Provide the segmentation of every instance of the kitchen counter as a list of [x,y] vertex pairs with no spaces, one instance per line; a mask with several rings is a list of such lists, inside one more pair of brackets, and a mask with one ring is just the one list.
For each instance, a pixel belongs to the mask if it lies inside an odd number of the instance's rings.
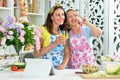
[[54,75],[47,77],[37,77],[25,76],[24,77],[23,72],[19,72],[5,71],[0,71],[0,80],[83,80],[81,76],[79,75],[81,74],[75,74],[75,71],[80,71],[80,70],[66,69],[62,70],[55,70],[55,75]]

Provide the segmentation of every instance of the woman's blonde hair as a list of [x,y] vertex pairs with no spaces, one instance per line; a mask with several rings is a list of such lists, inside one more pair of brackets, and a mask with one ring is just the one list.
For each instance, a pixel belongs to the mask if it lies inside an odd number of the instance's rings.
[[73,8],[71,8],[67,10],[66,13],[66,14],[70,11],[75,11],[75,12],[77,11]]

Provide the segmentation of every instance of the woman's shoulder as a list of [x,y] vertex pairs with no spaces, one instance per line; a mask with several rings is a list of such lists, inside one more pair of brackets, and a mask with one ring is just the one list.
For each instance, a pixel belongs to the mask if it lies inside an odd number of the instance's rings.
[[85,25],[84,26],[83,24],[82,29],[86,37],[88,38],[92,36],[90,32],[91,32],[91,28]]
[[91,28],[85,25],[83,25],[82,28],[83,32],[86,33],[90,33],[91,32]]
[[43,26],[41,26],[42,32],[42,33],[46,33],[47,32],[48,33],[46,26],[41,25]]
[[83,25],[82,28],[84,30],[90,30],[90,27],[89,27],[85,25]]
[[42,47],[45,47],[50,44],[50,33],[48,32],[46,27],[45,26],[41,26],[42,32],[42,34],[41,35],[44,40],[43,45],[42,43]]
[[47,32],[47,28],[45,26],[41,26],[42,32],[42,36],[46,36],[50,35],[48,31]]
[[41,28],[42,29],[46,30],[46,26],[42,25]]

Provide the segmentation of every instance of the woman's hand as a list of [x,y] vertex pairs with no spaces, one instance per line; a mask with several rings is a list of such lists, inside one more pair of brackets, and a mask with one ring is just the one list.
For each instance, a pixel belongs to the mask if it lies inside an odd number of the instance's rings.
[[89,23],[88,19],[85,17],[83,17],[79,15],[80,19],[82,20],[81,23],[87,25],[85,24]]
[[65,44],[66,39],[65,38],[64,36],[59,36],[55,41],[54,43],[57,44]]
[[63,70],[65,67],[65,65],[58,65],[57,68],[59,70]]
[[79,15],[79,16],[82,20],[82,22],[81,23],[86,25],[91,28],[91,33],[93,36],[97,36],[96,37],[101,35],[102,34],[102,30],[101,32],[100,28],[97,27],[93,24],[88,21],[88,19]]

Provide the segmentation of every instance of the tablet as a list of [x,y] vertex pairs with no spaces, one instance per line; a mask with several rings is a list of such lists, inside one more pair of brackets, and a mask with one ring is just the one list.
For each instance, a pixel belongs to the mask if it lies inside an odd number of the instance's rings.
[[43,77],[47,77],[51,75],[54,75],[54,71],[51,61],[49,59],[45,59],[31,58],[25,58],[26,65],[23,75],[28,76],[36,76]]

